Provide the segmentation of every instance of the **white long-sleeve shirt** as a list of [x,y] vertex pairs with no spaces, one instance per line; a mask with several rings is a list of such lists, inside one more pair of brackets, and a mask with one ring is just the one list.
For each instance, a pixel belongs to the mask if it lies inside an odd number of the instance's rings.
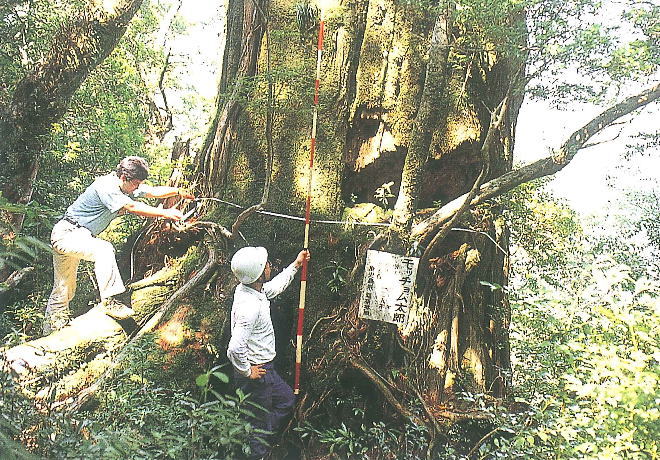
[[273,360],[276,354],[274,331],[270,314],[270,299],[280,294],[290,285],[298,270],[295,264],[291,264],[279,274],[270,281],[263,284],[261,292],[243,284],[239,284],[235,290],[231,314],[231,338],[228,346],[227,355],[230,361],[240,374],[250,377],[251,365],[262,364]]

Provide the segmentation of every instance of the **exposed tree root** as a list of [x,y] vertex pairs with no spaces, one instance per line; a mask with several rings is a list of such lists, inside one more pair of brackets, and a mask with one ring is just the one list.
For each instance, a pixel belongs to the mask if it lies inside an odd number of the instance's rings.
[[403,418],[411,420],[419,424],[426,425],[426,424],[405,407],[392,393],[383,380],[372,368],[358,358],[352,358],[349,363],[354,368],[360,371],[364,375],[374,384],[390,404]]
[[219,260],[218,252],[214,249],[209,249],[209,254],[208,259],[204,267],[174,293],[169,298],[139,329],[124,346],[122,350],[115,358],[112,363],[106,370],[94,383],[84,390],[79,393],[73,401],[68,401],[64,403],[66,412],[73,413],[81,409],[109,378],[111,378],[115,371],[119,366],[130,354],[130,349],[129,345],[136,343],[141,337],[152,330],[159,324],[163,317],[171,313],[176,306],[178,301],[186,296],[208,276],[209,276],[218,264]]
[[250,217],[263,208],[263,202],[255,205],[251,206],[243,211],[239,215],[232,226],[231,232],[233,241],[238,233],[240,226]]
[[233,233],[223,226],[214,222],[206,221],[194,221],[196,222],[189,223],[182,226],[178,227],[180,231],[186,231],[196,229],[203,229],[210,233],[214,240],[218,240],[217,235],[218,233],[224,238],[228,240],[233,240]]

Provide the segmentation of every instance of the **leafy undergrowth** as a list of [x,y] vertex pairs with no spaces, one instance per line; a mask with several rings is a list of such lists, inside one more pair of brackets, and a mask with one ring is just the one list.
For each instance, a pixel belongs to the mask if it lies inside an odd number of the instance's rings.
[[226,383],[229,377],[215,368],[196,377],[192,374],[186,388],[170,385],[163,375],[164,353],[157,347],[153,336],[147,336],[132,349],[132,359],[116,376],[110,386],[106,386],[97,393],[96,407],[72,416],[53,411],[48,407],[35,408],[31,402],[21,396],[8,376],[4,374],[0,404],[0,428],[11,437],[22,442],[33,454],[51,458],[156,459],[199,459],[206,458],[233,459],[244,455],[249,448],[246,440],[252,429],[244,420],[252,407],[246,396],[238,392],[232,395],[220,394],[213,389],[214,381]]
[[514,309],[512,336],[512,349],[516,351],[514,367],[516,399],[532,403],[530,409],[524,413],[504,418],[499,430],[504,436],[495,436],[480,449],[481,458],[533,458],[656,459],[659,454],[657,442],[660,437],[659,385],[660,283],[643,277],[633,279],[629,274],[629,268],[607,259],[588,260],[576,270],[573,284],[567,280],[562,288],[543,283],[531,292],[524,284],[518,291]]

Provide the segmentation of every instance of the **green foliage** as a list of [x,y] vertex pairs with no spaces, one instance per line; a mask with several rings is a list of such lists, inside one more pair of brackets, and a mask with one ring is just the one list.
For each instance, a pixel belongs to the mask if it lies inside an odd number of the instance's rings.
[[658,355],[660,350],[657,339],[660,333],[660,283],[643,278],[632,279],[626,267],[604,258],[588,261],[577,275],[588,281],[583,289],[548,289],[544,292],[528,291],[523,284],[515,303],[512,342],[517,356],[518,395],[533,404],[522,427],[515,428],[515,436],[500,441],[500,447],[510,455],[524,450],[539,459],[550,453],[557,458],[654,458],[658,456],[659,417],[656,401],[660,395]]
[[47,300],[43,292],[37,291],[29,294],[27,298],[20,300],[6,308],[0,315],[0,335],[3,339],[2,343],[6,346],[13,346],[24,342],[32,337],[41,333],[44,314],[44,306]]
[[10,99],[16,83],[48,50],[53,35],[69,14],[73,12],[78,5],[74,5],[75,2],[65,1],[58,2],[58,8],[53,8],[52,2],[45,0],[37,0],[29,2],[1,2],[0,11],[0,105],[7,103]]
[[576,261],[575,254],[586,243],[583,231],[575,213],[566,203],[555,198],[543,188],[544,181],[535,181],[519,186],[504,197],[505,214],[510,224],[514,256],[521,273],[525,273],[531,283],[535,278],[554,284],[562,284],[572,270]]
[[610,254],[617,262],[627,265],[632,271],[634,276],[640,276],[645,273],[657,276],[660,272],[660,206],[659,202],[660,194],[658,190],[653,189],[646,191],[632,191],[624,192],[624,197],[616,200],[610,208],[607,218],[600,222],[590,222],[593,234],[590,238],[597,251],[603,254]]
[[223,397],[217,391],[213,389],[212,384],[214,379],[225,384],[229,383],[229,377],[224,373],[218,370],[225,365],[220,365],[212,368],[205,373],[201,374],[196,378],[195,382],[197,386],[201,391],[203,401],[207,401],[209,395],[212,395],[219,399]]
[[650,75],[657,70],[660,60],[660,6],[652,3],[637,2],[629,9],[623,12],[623,18],[630,23],[636,32],[631,41],[615,51],[608,63],[608,71],[616,78],[623,78],[638,75]]
[[377,459],[402,458],[421,458],[426,447],[428,434],[425,428],[419,425],[409,423],[401,430],[380,420],[380,422],[362,423],[351,429],[343,422],[336,427],[329,427],[319,428],[308,422],[299,427],[293,429],[300,434],[301,439],[321,443],[329,452],[337,455],[341,458],[362,458]]
[[[657,26],[658,6],[650,2],[597,2],[589,0],[551,1],[532,0],[525,3],[528,17],[530,64],[529,74],[536,78],[530,89],[531,94],[552,99],[558,105],[569,100],[579,99],[593,101],[602,101],[613,87],[619,88],[631,81],[642,81],[657,71],[659,63]],[[568,71],[574,77],[566,78]]]
[[0,271],[6,268],[19,269],[32,264],[37,260],[41,252],[51,252],[48,244],[33,235],[50,231],[52,219],[54,215],[53,211],[34,202],[30,202],[26,205],[10,203],[0,194],[0,213],[5,212],[24,215],[23,226],[19,232],[14,226],[4,222],[0,218]]
[[0,269],[4,269],[8,267],[17,270],[22,268],[31,264],[36,260],[40,250],[49,251],[50,249],[48,245],[37,238],[19,233],[20,234],[11,234],[11,236],[3,239],[0,245]]
[[[151,339],[141,341],[132,351],[133,357],[128,366],[120,371],[110,386],[106,386],[99,391],[100,406],[96,411],[75,417],[51,410],[39,411],[23,396],[11,377],[6,373],[0,373],[2,384],[0,391],[0,436],[19,438],[29,445],[35,454],[52,458],[157,459],[231,459],[249,453],[247,438],[252,432],[252,427],[244,419],[251,414],[249,401],[244,394],[224,395],[207,389],[211,378],[227,381],[227,376],[214,368],[196,379],[204,395],[202,401],[184,390],[163,385],[159,380],[161,362]],[[207,395],[214,395],[213,399],[205,401]]]
[[[660,283],[653,279],[652,266],[640,262],[644,256],[640,246],[633,252],[628,242],[630,233],[615,225],[608,225],[608,245],[603,245],[601,238],[591,242],[584,236],[574,214],[532,184],[519,189],[509,196],[509,216],[514,223],[512,235],[514,258],[512,296],[511,342],[514,385],[511,399],[497,415],[498,424],[489,437],[475,447],[479,458],[587,458],[592,459],[657,458],[659,378]],[[634,228],[647,224],[652,235],[656,226],[651,207],[642,207],[649,212],[631,213],[628,225]],[[621,260],[634,262],[635,268],[622,264]]]
[[463,32],[457,40],[456,47],[459,55],[466,57],[494,52],[506,54],[510,56],[520,55],[526,51],[521,48],[521,44],[525,42],[526,32],[524,21],[521,21],[526,3],[518,0],[462,0],[455,3],[455,21]]
[[377,188],[374,194],[374,198],[381,204],[383,208],[387,209],[390,205],[390,200],[395,197],[391,190],[392,186],[394,185],[394,181],[390,181],[381,185],[381,186]]
[[[146,2],[119,44],[108,58],[92,72],[72,98],[68,112],[60,121],[52,126],[49,150],[43,157],[35,191],[35,200],[62,211],[96,176],[113,170],[120,159],[127,155],[146,155],[145,141],[149,123],[152,94],[158,90],[158,71],[164,64],[165,58],[162,45],[154,43],[159,33],[159,5]],[[49,24],[50,18],[39,18]],[[161,152],[151,159],[160,158]]]
[[[363,397],[351,389],[349,392],[336,394],[325,406],[327,413],[323,416],[308,419],[294,430],[312,453],[320,450],[331,453],[340,458],[367,458],[371,459],[416,458],[425,458],[430,436],[426,427],[410,421],[403,423],[398,421],[377,419],[373,416],[380,413],[375,405],[364,401]],[[454,450],[445,446],[440,451],[446,451],[447,456],[442,458],[451,459]],[[415,413],[420,408],[414,408]]]
[[330,273],[329,278],[326,284],[330,291],[335,294],[339,293],[346,283],[346,274],[348,273],[348,269],[341,264],[341,261],[331,260],[329,265],[323,268]]

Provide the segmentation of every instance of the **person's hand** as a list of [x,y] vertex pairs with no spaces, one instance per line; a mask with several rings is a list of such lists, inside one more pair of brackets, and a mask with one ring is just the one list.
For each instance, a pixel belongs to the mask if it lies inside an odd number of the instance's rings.
[[179,188],[178,189],[178,195],[184,199],[193,200],[195,199],[194,195],[185,189]]
[[301,250],[294,262],[296,267],[300,268],[302,265],[304,260],[305,260],[309,261],[311,256],[309,251],[307,250]]
[[249,378],[255,380],[260,378],[264,375],[265,375],[267,371],[262,367],[262,363],[258,365],[251,365],[251,370]]
[[177,221],[181,220],[183,217],[183,213],[179,209],[173,208],[165,208],[167,209],[162,209],[162,213],[163,213],[162,217],[172,220]]

